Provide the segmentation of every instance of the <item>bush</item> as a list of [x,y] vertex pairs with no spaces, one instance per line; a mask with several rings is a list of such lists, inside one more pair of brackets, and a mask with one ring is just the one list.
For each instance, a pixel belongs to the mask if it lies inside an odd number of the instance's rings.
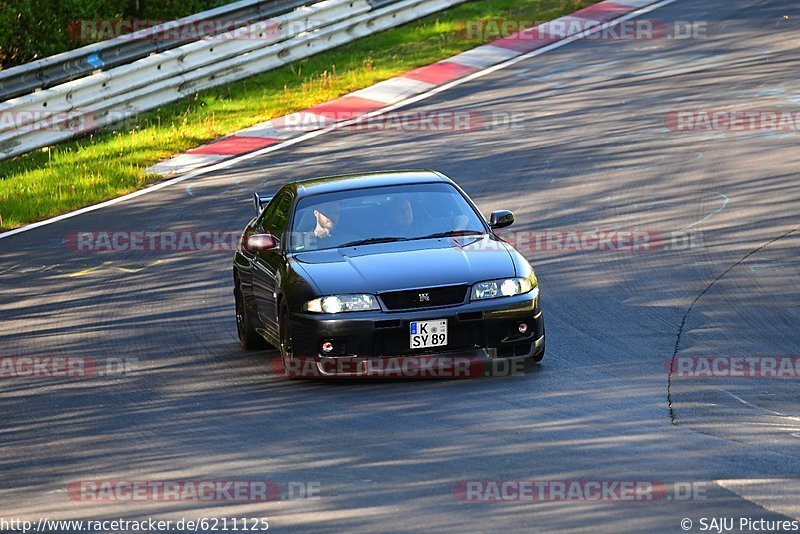
[[46,0],[0,0],[0,68],[6,68],[86,45],[91,41],[78,40],[76,35],[68,30],[80,19],[98,20],[129,18],[153,20],[171,20],[226,4],[226,0]]

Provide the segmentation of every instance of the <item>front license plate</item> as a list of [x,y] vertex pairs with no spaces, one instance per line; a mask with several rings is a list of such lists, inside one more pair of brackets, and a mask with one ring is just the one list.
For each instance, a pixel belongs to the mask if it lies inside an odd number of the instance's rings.
[[447,318],[442,320],[420,321],[414,321],[410,323],[410,348],[414,349],[421,348],[437,347],[447,345]]

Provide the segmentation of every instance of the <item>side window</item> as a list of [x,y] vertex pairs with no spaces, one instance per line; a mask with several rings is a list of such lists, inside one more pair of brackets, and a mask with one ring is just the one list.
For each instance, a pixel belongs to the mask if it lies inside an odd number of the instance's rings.
[[281,196],[273,200],[268,207],[262,220],[262,229],[267,232],[279,238],[282,236],[286,229],[292,202],[292,195],[288,192],[284,192]]

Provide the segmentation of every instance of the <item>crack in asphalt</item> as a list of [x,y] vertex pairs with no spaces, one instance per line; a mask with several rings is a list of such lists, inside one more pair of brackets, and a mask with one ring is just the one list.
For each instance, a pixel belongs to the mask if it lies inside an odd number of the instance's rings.
[[737,261],[708,284],[692,302],[683,316],[677,334],[674,349],[670,361],[668,376],[667,393],[667,399],[671,424],[677,426],[677,419],[673,405],[671,388],[674,369],[675,359],[678,353],[687,318],[698,301],[720,280],[735,268],[750,257],[764,249],[771,244],[784,238],[799,230],[800,230],[800,225],[770,240],[758,247],[754,249]]

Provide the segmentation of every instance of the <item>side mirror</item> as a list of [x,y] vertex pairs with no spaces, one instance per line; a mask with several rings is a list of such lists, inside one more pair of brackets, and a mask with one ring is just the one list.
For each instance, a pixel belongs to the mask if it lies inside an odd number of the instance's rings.
[[489,224],[492,229],[496,229],[510,226],[514,221],[514,216],[512,212],[507,210],[499,210],[491,213],[490,218]]
[[272,200],[273,196],[266,195],[260,194],[256,192],[253,200],[256,213],[257,216],[261,214],[268,203]]
[[251,234],[245,237],[243,248],[249,252],[260,252],[278,249],[278,240],[272,235],[267,233],[265,234]]

